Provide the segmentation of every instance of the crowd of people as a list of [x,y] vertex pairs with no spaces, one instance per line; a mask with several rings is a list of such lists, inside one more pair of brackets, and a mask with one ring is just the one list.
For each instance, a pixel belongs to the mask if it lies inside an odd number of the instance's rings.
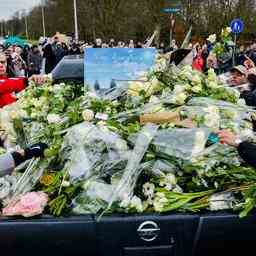
[[[102,39],[98,38],[94,42],[86,43],[82,41],[78,43],[73,41],[69,42],[64,42],[57,34],[51,38],[40,38],[38,44],[21,46],[17,44],[9,45],[6,46],[0,45],[0,53],[4,53],[6,55],[8,64],[8,72],[10,76],[21,77],[29,77],[35,74],[39,74],[43,73],[48,74],[52,71],[64,56],[71,55],[76,55],[83,54],[87,48],[143,48],[147,47],[147,40],[145,44],[139,41],[135,42],[133,39],[126,43],[122,41],[115,42],[115,39],[110,39],[109,42],[104,42]],[[170,47],[165,47],[165,43],[162,43],[158,47],[160,52],[164,53],[170,51],[178,49],[178,47],[175,40],[173,40]],[[156,45],[150,45],[154,47]]]

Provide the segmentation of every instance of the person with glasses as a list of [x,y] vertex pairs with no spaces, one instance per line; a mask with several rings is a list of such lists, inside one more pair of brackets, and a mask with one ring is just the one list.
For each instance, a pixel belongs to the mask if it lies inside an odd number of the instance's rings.
[[49,77],[44,75],[34,75],[29,78],[23,77],[12,77],[12,73],[9,65],[8,64],[8,60],[5,54],[1,53],[0,54],[0,108],[1,108],[12,103],[16,101],[16,98],[15,93],[17,93],[23,90],[27,87],[28,83],[29,80],[33,81],[37,84],[42,84],[46,82]]

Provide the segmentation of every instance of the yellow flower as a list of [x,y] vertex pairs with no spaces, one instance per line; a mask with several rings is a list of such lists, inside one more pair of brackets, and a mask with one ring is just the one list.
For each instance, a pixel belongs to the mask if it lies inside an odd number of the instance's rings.
[[45,186],[49,186],[53,183],[54,179],[54,176],[49,174],[45,174],[47,175],[43,175],[40,179],[40,183]]

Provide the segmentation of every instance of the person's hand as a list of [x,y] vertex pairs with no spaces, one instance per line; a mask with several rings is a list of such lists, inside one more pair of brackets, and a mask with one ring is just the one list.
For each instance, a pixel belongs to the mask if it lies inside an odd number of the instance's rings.
[[230,146],[237,147],[238,145],[236,141],[240,138],[232,132],[228,130],[225,130],[217,132],[218,135],[220,139],[220,143],[222,144],[226,144]]
[[255,64],[254,63],[249,57],[245,55],[246,59],[247,60],[245,60],[243,65],[248,69],[246,70],[249,70],[253,68],[255,68]]
[[49,82],[49,77],[46,75],[32,75],[29,79],[29,80],[34,82],[39,85],[41,85],[47,82],[48,80]]
[[34,157],[44,157],[44,152],[48,147],[48,145],[44,143],[39,143],[35,144],[29,147],[24,150],[25,154],[25,158],[28,159],[32,159]]

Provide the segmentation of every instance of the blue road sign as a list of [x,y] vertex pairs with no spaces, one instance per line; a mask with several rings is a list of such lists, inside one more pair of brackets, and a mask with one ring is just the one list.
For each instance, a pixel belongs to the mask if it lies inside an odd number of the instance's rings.
[[233,33],[237,34],[241,33],[244,29],[244,24],[242,20],[240,19],[234,19],[231,23],[230,27],[231,27]]
[[164,8],[163,11],[165,13],[176,13],[181,11],[181,9],[177,7],[173,8]]

